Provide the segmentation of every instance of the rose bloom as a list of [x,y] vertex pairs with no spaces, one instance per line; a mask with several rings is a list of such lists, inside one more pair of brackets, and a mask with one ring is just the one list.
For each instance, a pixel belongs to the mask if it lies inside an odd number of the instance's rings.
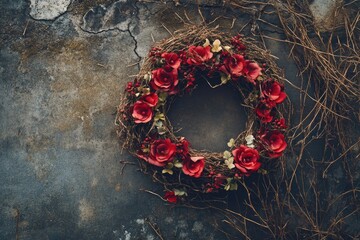
[[248,175],[253,172],[255,172],[260,168],[261,164],[259,161],[260,156],[257,150],[243,145],[240,145],[240,146],[232,151],[232,153],[234,157],[234,164],[236,168],[246,175]]
[[171,161],[176,152],[176,144],[172,143],[170,139],[160,139],[152,142],[150,146],[150,152],[148,156],[143,153],[138,154],[139,157],[153,165],[161,167],[165,166],[169,161]]
[[212,58],[213,54],[210,50],[212,48],[209,46],[204,47],[202,46],[190,46],[188,51],[189,57],[187,60],[187,63],[191,65],[200,65],[206,61]]
[[181,59],[179,57],[176,53],[164,53],[160,56],[165,59],[166,63],[170,66],[175,69],[178,69],[179,68],[181,63]]
[[140,98],[139,100],[147,104],[151,107],[153,107],[157,105],[158,101],[158,95],[155,93],[151,93],[146,95],[145,95]]
[[241,76],[244,73],[242,72],[245,64],[245,61],[243,56],[239,54],[235,54],[231,56],[230,56],[224,60],[224,64],[226,67],[226,68],[232,76],[237,77]]
[[175,88],[178,84],[179,80],[178,79],[178,74],[177,70],[169,66],[164,66],[166,67],[156,69],[152,71],[152,78],[150,82],[151,87],[155,90],[159,90],[167,92],[170,94],[172,94],[176,93]]
[[262,92],[263,94],[266,98],[266,100],[265,100],[268,105],[272,107],[276,106],[276,104],[280,104],[281,103],[285,100],[287,96],[285,92],[282,90],[284,90],[284,86],[281,84],[273,80],[269,80],[262,83]]
[[150,121],[151,121],[153,114],[152,108],[146,103],[145,103],[141,101],[136,101],[133,107],[132,113],[132,117],[134,118],[135,123],[146,123]]
[[185,174],[193,177],[198,178],[200,177],[204,169],[205,165],[205,161],[204,157],[190,157],[188,154],[188,157],[183,161],[183,165],[182,169],[184,173]]
[[268,150],[268,156],[272,158],[276,158],[281,156],[284,150],[286,149],[287,145],[286,141],[285,140],[285,136],[281,133],[277,131],[273,131],[271,132],[265,133],[260,136],[260,139],[266,150]]
[[244,74],[247,78],[248,81],[254,84],[255,84],[255,81],[259,75],[262,75],[261,71],[261,67],[255,62],[254,62],[247,60],[246,59],[244,68],[243,70]]
[[177,203],[177,199],[178,201],[177,197],[173,191],[167,191],[164,196],[164,199],[169,202],[172,203]]
[[255,111],[259,119],[263,122],[267,123],[272,121],[273,120],[273,116],[271,114],[272,108],[270,108],[266,105],[262,103],[261,103],[256,107]]

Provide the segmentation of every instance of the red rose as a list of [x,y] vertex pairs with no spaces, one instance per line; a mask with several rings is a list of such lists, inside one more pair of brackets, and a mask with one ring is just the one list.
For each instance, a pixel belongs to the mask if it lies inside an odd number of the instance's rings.
[[268,150],[268,156],[272,158],[276,158],[281,156],[284,150],[286,149],[287,145],[286,141],[285,140],[285,136],[281,133],[277,131],[273,131],[271,132],[265,133],[260,136],[260,139],[262,143],[266,150]]
[[158,101],[158,95],[155,93],[151,93],[146,95],[145,95],[140,98],[139,100],[147,104],[151,107],[153,107],[157,105]]
[[175,88],[177,85],[179,81],[178,80],[178,74],[177,70],[169,66],[165,66],[164,68],[159,68],[155,70],[152,71],[152,79],[150,82],[151,87],[156,90],[159,90],[167,92],[170,94],[172,94],[176,93]]
[[237,77],[241,76],[244,73],[242,73],[245,63],[244,57],[242,55],[238,54],[233,54],[235,55],[230,56],[224,60],[224,65],[225,63],[226,68],[230,73],[232,76]]
[[276,106],[276,104],[279,104],[284,101],[287,96],[285,92],[282,90],[284,90],[284,86],[273,80],[269,80],[262,83],[262,92],[266,99],[265,100],[268,105],[272,107]]
[[236,168],[246,175],[248,175],[253,172],[255,172],[260,168],[261,164],[259,161],[260,156],[257,150],[243,145],[239,145],[241,146],[237,148],[232,151],[232,153],[234,157],[234,164]]
[[187,60],[187,63],[191,65],[199,65],[208,60],[212,58],[213,54],[210,50],[212,48],[209,46],[205,47],[199,46],[190,46],[188,51],[189,57]]
[[176,152],[176,145],[173,143],[172,143],[170,139],[162,139],[158,140],[155,140],[151,145],[150,149],[150,153],[154,158],[154,159],[160,163],[167,162],[165,161],[170,161]]
[[152,142],[150,146],[150,153],[149,155],[145,155],[145,154],[141,152],[138,156],[147,162],[156,166],[162,167],[166,165],[168,163],[167,162],[171,161],[176,152],[176,144],[172,143],[170,139],[160,139]]
[[273,119],[272,112],[272,108],[270,108],[265,104],[261,103],[256,107],[255,111],[257,115],[261,121],[267,123],[267,122],[271,122]]
[[245,75],[246,76],[248,81],[254,84],[255,84],[255,81],[260,74],[261,76],[261,68],[256,62],[252,62],[246,59],[245,64],[243,71]]
[[177,203],[177,199],[178,201],[177,197],[173,191],[167,191],[164,196],[164,199],[169,202],[172,203]]
[[205,160],[204,157],[191,157],[189,156],[184,160],[182,169],[185,174],[193,177],[198,178],[200,177],[204,169],[205,164]]
[[135,123],[146,123],[150,121],[151,121],[153,114],[152,108],[146,103],[145,103],[141,101],[136,101],[133,107],[132,116],[135,120],[134,119]]
[[181,63],[181,59],[179,57],[176,53],[164,53],[160,56],[165,59],[166,63],[170,66],[175,69],[178,69],[179,68]]

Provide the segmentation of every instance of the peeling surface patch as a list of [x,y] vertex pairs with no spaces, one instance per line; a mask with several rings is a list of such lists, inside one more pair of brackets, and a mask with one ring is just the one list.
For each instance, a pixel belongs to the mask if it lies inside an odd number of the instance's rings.
[[120,31],[132,31],[137,23],[137,17],[133,18],[138,15],[138,10],[132,1],[118,1],[108,6],[100,5],[91,9],[83,16],[83,20],[82,29],[87,32],[94,33],[98,33],[102,32],[116,29]]
[[121,191],[121,187],[120,183],[117,183],[115,186],[115,190],[116,192],[120,192]]
[[201,222],[197,221],[195,221],[193,225],[192,231],[195,232],[199,233],[200,232],[203,230],[203,224]]
[[71,2],[71,0],[31,0],[31,4],[30,7],[31,9],[30,14],[34,19],[41,20],[53,20],[59,16],[67,11],[67,9]]
[[125,236],[125,240],[130,240],[131,238],[131,233],[125,230],[124,234]]
[[94,209],[91,205],[86,199],[81,199],[83,200],[80,200],[79,206],[80,218],[81,222],[86,222],[92,219],[93,219],[94,215]]

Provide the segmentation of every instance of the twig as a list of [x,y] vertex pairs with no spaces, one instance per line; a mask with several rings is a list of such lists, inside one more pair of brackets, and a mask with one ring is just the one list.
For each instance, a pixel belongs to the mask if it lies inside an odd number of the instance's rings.
[[161,234],[159,227],[155,224],[153,224],[147,217],[145,220],[154,231],[158,237],[162,240],[164,240],[164,239]]

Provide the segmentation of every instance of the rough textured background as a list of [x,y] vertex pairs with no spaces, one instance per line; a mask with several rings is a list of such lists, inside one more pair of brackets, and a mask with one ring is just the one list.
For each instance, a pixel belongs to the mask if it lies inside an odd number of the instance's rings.
[[[151,182],[151,178],[139,172],[136,166],[126,165],[124,169],[121,161],[137,162],[125,153],[121,154],[113,123],[116,109],[123,85],[137,73],[140,61],[147,53],[152,43],[170,35],[162,25],[173,31],[181,27],[183,23],[176,17],[175,11],[183,15],[185,9],[193,21],[199,21],[200,17],[192,1],[177,1],[180,6],[170,3],[151,4],[139,1],[75,0],[68,6],[71,1],[28,1],[0,0],[0,162],[0,239],[158,239],[149,223],[157,224],[165,239],[224,239],[223,235],[213,226],[223,218],[208,211],[169,206],[156,197],[140,190],[146,189],[161,193],[161,187]],[[227,140],[244,127],[242,123],[244,118],[238,97],[231,89],[223,88],[211,93],[212,98],[207,98],[208,90],[200,90],[192,96],[180,100],[173,105],[171,117],[175,126],[184,128],[182,134],[189,138],[195,147],[222,151]],[[205,17],[210,21],[220,15],[229,16],[217,22],[223,28],[228,30],[234,19],[241,15],[233,10],[221,8],[222,1],[202,1],[209,6],[203,9]],[[271,42],[268,46],[279,59],[279,65],[283,67],[289,80],[297,84],[296,67],[287,57],[288,49],[276,42]],[[297,92],[289,89],[289,93],[296,107]],[[232,31],[237,32],[243,21],[239,17]],[[35,19],[46,19],[52,21],[39,21]],[[273,37],[278,34],[269,32]]]

